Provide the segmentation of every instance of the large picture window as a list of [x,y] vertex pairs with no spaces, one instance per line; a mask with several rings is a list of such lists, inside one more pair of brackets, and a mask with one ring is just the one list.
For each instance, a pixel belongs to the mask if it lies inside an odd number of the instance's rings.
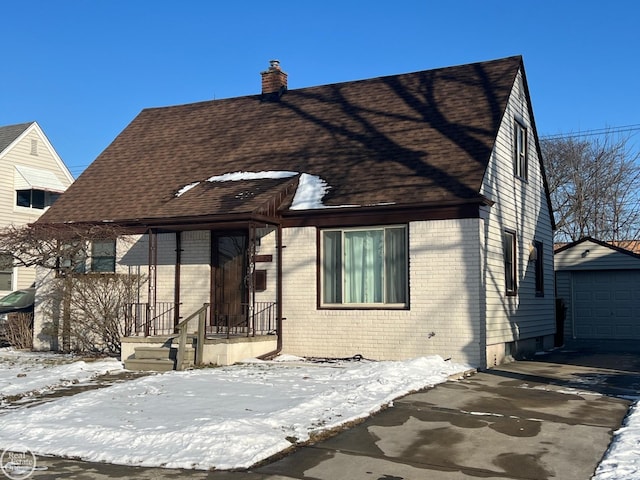
[[405,226],[386,227],[361,229],[328,230],[322,231],[322,304],[327,305],[407,305],[408,277],[407,235]]

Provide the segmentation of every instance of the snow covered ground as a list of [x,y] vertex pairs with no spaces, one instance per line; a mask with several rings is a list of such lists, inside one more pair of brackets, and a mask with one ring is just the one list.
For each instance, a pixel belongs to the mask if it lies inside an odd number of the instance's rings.
[[[408,392],[439,383],[468,368],[436,357],[420,358],[403,362],[354,362],[315,363],[284,355],[276,362],[253,362],[242,365],[153,375],[55,400],[32,408],[0,409],[0,450],[18,446],[39,455],[53,455],[120,464],[175,468],[216,469],[245,468],[325,431],[368,416]],[[29,396],[77,383],[82,384],[101,374],[122,370],[120,362],[110,359],[87,362],[72,356],[30,353],[0,349],[0,407],[10,397]],[[614,435],[613,441],[592,480],[640,480],[640,408],[636,402],[631,408],[624,424]]]
[[[63,398],[30,408],[8,410],[0,415],[0,451],[17,445],[38,455],[55,455],[108,463],[175,468],[220,469],[245,468],[325,431],[368,416],[406,393],[445,381],[449,376],[467,370],[468,366],[456,364],[438,357],[430,357],[401,362],[348,361],[331,363],[306,362],[299,358],[281,357],[278,362],[253,362],[228,367],[201,369],[152,375]],[[51,366],[52,378],[62,377],[57,371],[64,366]],[[31,370],[33,378],[39,376],[36,370]]]
[[79,360],[77,356],[17,351],[11,348],[0,348],[0,407],[10,398],[30,396],[88,380],[99,375],[122,370],[122,363],[114,359],[104,359],[92,361]]
[[592,480],[636,480],[640,479],[640,408],[637,400],[630,409],[623,425],[620,429],[615,432],[612,442],[603,459],[596,470]]

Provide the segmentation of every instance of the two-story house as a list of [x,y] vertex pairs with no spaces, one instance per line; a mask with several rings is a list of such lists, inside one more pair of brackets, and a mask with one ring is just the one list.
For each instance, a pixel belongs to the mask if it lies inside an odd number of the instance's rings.
[[[31,122],[0,127],[0,228],[10,225],[22,225],[35,222],[57,199],[69,186],[73,181],[73,177],[37,123]],[[14,290],[30,287],[35,281],[35,269],[12,267],[11,252],[0,252],[0,297]]]

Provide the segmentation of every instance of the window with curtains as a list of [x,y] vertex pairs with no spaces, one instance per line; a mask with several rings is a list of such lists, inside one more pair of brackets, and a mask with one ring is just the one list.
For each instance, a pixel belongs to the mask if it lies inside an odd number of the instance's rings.
[[405,225],[362,229],[323,230],[321,235],[322,277],[322,304],[326,306],[339,305],[382,305],[405,306],[408,301],[408,263],[407,230]]

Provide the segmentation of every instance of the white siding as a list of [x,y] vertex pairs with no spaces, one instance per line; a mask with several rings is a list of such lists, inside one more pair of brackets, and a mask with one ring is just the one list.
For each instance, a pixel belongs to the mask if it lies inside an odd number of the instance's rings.
[[633,269],[640,269],[640,258],[628,254],[622,253],[610,247],[601,245],[590,240],[586,240],[560,252],[555,255],[555,268],[557,271],[572,270],[607,270],[614,269],[618,270]]
[[484,353],[480,343],[482,293],[477,280],[480,276],[479,231],[477,219],[424,222],[412,222],[409,227],[410,269],[410,310],[377,310],[317,309],[317,267],[316,229],[311,227],[286,229],[284,233],[284,318],[283,335],[284,351],[295,355],[333,357],[346,357],[360,354],[367,358],[383,360],[404,359],[424,355],[438,354],[446,358],[478,365]]
[[[487,346],[551,335],[555,332],[554,301],[553,244],[551,221],[544,188],[541,168],[534,137],[534,130],[527,103],[527,96],[520,92],[522,84],[519,76],[515,83],[506,112],[501,123],[495,147],[484,180],[481,192],[496,204],[486,208],[486,220],[482,234],[486,245],[486,265],[483,272],[483,281],[486,287],[487,333]],[[507,229],[516,233],[517,249],[517,274],[518,290],[515,296],[506,296],[503,256],[502,233]],[[513,123],[516,118],[528,128],[528,172],[526,182],[515,176],[513,165]],[[534,241],[542,242],[544,250],[544,297],[535,296],[535,262],[529,260],[530,248]]]
[[[20,207],[16,206],[16,188],[14,184],[16,166],[23,166],[51,172],[64,188],[68,187],[72,182],[73,178],[59,157],[38,125],[34,123],[12,144],[0,153],[0,228],[10,225],[22,225],[36,221],[45,210]],[[29,287],[35,280],[35,269],[16,268],[14,272],[12,289],[16,289]],[[37,141],[37,155],[32,154],[32,141]],[[9,291],[0,291],[1,297]]]

